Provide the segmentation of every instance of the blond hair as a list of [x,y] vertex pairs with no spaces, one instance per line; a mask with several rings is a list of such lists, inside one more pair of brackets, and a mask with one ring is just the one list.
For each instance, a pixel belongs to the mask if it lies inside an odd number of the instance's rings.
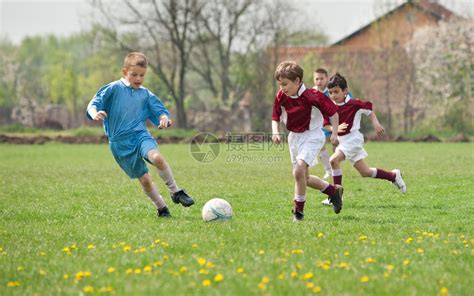
[[124,65],[123,67],[128,69],[129,68],[133,66],[139,66],[145,68],[147,68],[148,63],[147,60],[146,56],[142,53],[138,52],[131,52],[125,57],[124,61]]

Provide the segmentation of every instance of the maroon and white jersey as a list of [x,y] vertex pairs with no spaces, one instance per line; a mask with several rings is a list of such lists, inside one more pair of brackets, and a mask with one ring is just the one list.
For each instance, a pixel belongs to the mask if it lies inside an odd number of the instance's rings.
[[337,107],[329,98],[319,91],[314,89],[306,89],[303,83],[301,85],[296,96],[287,96],[284,92],[280,90],[277,95],[274,102],[272,114],[272,120],[284,122],[288,130],[292,132],[299,133],[309,130],[321,129],[323,122],[323,116],[330,117],[336,113]]
[[[372,110],[372,103],[368,101],[363,101],[359,99],[354,99],[346,98],[343,103],[336,103],[337,109],[339,116],[339,124],[345,123],[349,125],[344,132],[339,132],[337,136],[344,136],[350,133],[358,132],[360,128],[361,117],[363,114],[367,116],[371,114]],[[324,125],[330,124],[328,119],[326,117],[325,120]]]

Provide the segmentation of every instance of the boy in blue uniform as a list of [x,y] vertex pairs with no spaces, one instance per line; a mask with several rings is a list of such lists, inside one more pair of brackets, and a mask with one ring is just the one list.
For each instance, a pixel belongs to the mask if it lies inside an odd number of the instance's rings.
[[148,119],[160,128],[166,128],[170,126],[169,112],[155,95],[142,85],[147,69],[147,59],[143,53],[133,52],[128,54],[124,60],[124,66],[122,70],[123,78],[103,86],[96,94],[88,105],[86,114],[90,120],[103,120],[105,133],[109,140],[109,146],[116,161],[125,173],[131,178],[138,178],[144,192],[156,206],[159,217],[171,217],[169,210],[151,178],[145,160],[156,167],[160,176],[167,185],[174,203],[180,203],[186,207],[193,205],[195,201],[177,186],[170,168],[163,156],[158,151],[156,142],[147,129],[145,124]]

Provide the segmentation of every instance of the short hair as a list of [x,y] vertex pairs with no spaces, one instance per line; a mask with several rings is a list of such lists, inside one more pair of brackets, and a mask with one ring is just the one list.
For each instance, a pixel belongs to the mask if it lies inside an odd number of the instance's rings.
[[282,78],[286,78],[292,81],[295,81],[297,77],[301,80],[302,80],[304,72],[304,71],[296,62],[292,61],[286,61],[279,64],[275,72],[275,76],[274,76],[276,80],[280,80]]
[[325,74],[323,75],[328,76],[328,73],[326,69],[322,68],[317,68],[314,72],[314,73]]
[[343,90],[347,88],[348,87],[346,79],[341,75],[338,73],[337,73],[330,77],[327,87],[329,88],[333,88],[338,86]]
[[128,69],[129,68],[133,66],[139,66],[145,68],[147,68],[148,63],[147,60],[146,56],[142,53],[138,52],[131,52],[125,57],[124,61],[124,65],[123,67]]

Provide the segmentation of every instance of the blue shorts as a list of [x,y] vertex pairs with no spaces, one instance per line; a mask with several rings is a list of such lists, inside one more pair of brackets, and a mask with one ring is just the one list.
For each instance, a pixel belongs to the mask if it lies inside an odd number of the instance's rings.
[[109,141],[109,146],[116,161],[125,173],[131,178],[139,178],[148,172],[148,168],[144,160],[149,162],[147,155],[150,150],[158,148],[156,140],[152,137],[148,131],[146,131],[118,140]]
[[321,128],[324,134],[325,138],[330,138],[332,134],[332,132],[324,128]]

